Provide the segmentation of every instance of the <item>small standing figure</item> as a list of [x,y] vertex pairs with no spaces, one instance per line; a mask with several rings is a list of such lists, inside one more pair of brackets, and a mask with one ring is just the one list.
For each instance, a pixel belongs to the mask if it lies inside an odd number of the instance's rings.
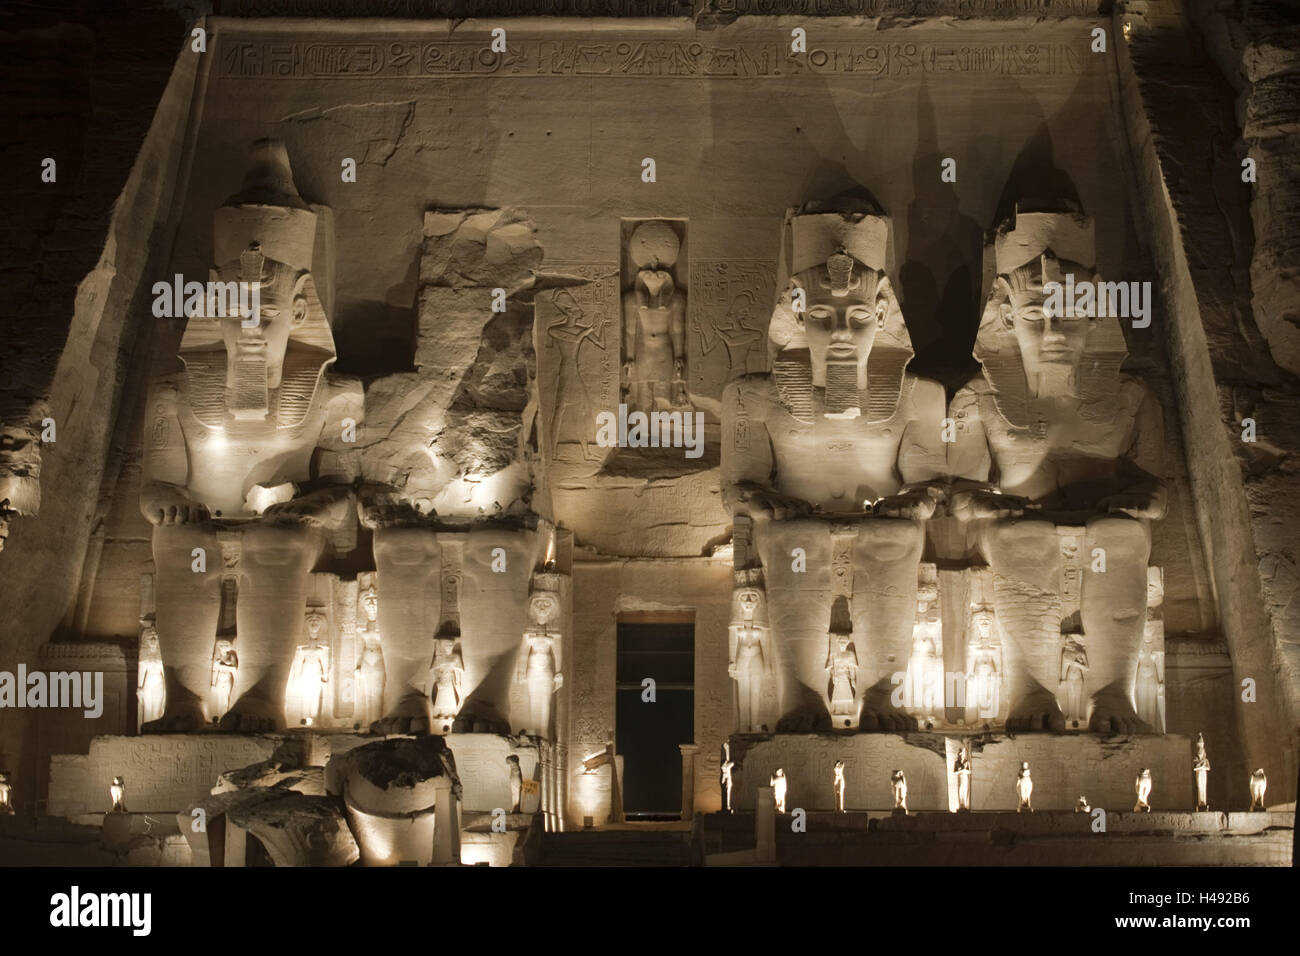
[[953,771],[957,778],[957,792],[958,812],[970,812],[970,783],[972,768],[970,757],[966,748],[962,747],[959,751],[954,763]]
[[849,728],[857,725],[857,688],[859,664],[856,649],[851,642],[851,636],[846,633],[831,633],[830,645],[825,666],[830,675],[830,707],[833,728]]
[[1089,669],[1087,652],[1080,634],[1067,637],[1062,650],[1061,658],[1060,681],[1063,693],[1063,710],[1067,728],[1073,729],[1086,728],[1088,720],[1087,707],[1087,697],[1085,690],[1086,675]]
[[904,773],[901,769],[893,771],[891,779],[894,802],[894,812],[908,814],[907,799],[907,785]]
[[1074,812],[1077,813],[1090,813],[1091,808],[1085,795],[1081,795],[1078,799]]
[[506,757],[508,765],[511,806],[511,813],[520,813],[522,793],[522,773],[518,755],[511,754]]
[[239,662],[232,642],[227,639],[217,639],[214,649],[211,682],[215,712],[213,716],[214,723],[229,712],[235,686]]
[[659,219],[640,224],[630,237],[627,250],[629,258],[638,269],[632,289],[623,296],[624,359],[622,381],[628,407],[649,413],[658,408],[685,405],[687,401],[685,378],[686,346],[686,298],[675,282],[674,270],[680,250],[680,239],[670,224]]
[[1033,784],[1030,771],[1029,762],[1023,761],[1017,774],[1016,791],[1018,801],[1017,812],[1027,811],[1033,813],[1031,802]]
[[1208,773],[1211,769],[1206,751],[1203,733],[1198,733],[1193,769],[1196,783],[1197,811],[1205,811],[1209,810],[1207,797],[1208,781]]
[[15,812],[12,803],[12,787],[9,781],[8,773],[0,772],[0,815],[13,815]]
[[115,813],[126,813],[127,811],[124,802],[124,778],[121,776],[115,776],[110,787],[110,794],[112,801],[110,812]]
[[1147,768],[1142,768],[1135,781],[1135,790],[1137,798],[1133,812],[1151,812],[1149,801],[1152,785],[1151,771]]
[[386,674],[380,634],[377,624],[377,592],[372,584],[360,594],[360,606],[366,618],[363,631],[359,635],[362,645],[354,676],[357,722],[359,728],[366,731],[374,721],[381,719],[384,713],[384,694]]
[[1253,772],[1250,781],[1250,790],[1251,800],[1250,811],[1265,811],[1264,799],[1267,786],[1266,774],[1262,767]]
[[560,654],[561,632],[558,627],[560,608],[555,591],[538,589],[529,596],[528,618],[517,659],[516,682],[526,687],[528,703],[527,718],[522,732],[549,739],[550,731],[552,697],[563,685],[563,676],[560,670]]
[[845,763],[841,760],[836,760],[833,771],[833,786],[835,811],[841,813],[845,812],[845,789],[846,785],[845,774]]
[[319,642],[319,635],[326,622],[325,616],[318,611],[308,611],[306,618],[306,626],[308,633],[308,643],[297,647],[289,678],[289,699],[296,701],[298,722],[311,727],[319,719],[324,687],[328,683],[329,667],[329,649]]
[[733,771],[735,764],[730,755],[729,742],[723,741],[724,752],[721,767],[721,787],[725,812],[732,813]]
[[783,769],[777,768],[770,779],[770,785],[773,790],[774,800],[776,812],[783,814],[786,812],[787,781]]
[[137,688],[139,725],[143,725],[162,718],[165,702],[165,676],[157,631],[153,624],[142,621],[138,670],[138,684]]
[[464,675],[464,664],[459,642],[451,638],[438,638],[435,642],[435,648],[430,670],[430,681],[434,690],[433,715],[434,733],[442,735],[451,733],[454,721],[461,707]]

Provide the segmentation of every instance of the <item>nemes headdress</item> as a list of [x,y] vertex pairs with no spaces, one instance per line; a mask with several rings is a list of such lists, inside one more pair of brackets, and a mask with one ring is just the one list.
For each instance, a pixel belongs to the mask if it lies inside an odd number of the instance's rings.
[[[281,427],[292,427],[304,420],[324,368],[337,357],[330,326],[311,274],[317,231],[317,215],[297,192],[284,143],[266,138],[252,143],[249,166],[242,189],[214,213],[213,232],[214,263],[213,280],[224,267],[223,279],[261,282],[290,281],[293,295],[306,299],[306,318],[291,331],[282,377],[278,419]],[[220,319],[215,314],[189,318],[179,349],[192,381],[212,377],[215,386],[193,388],[191,394],[200,399],[194,410],[204,424],[219,425],[225,416],[221,397],[225,382],[224,335]]]
[[[1002,320],[1002,304],[1016,307],[1039,295],[1047,282],[1065,283],[1067,274],[1073,274],[1075,282],[1100,280],[1096,273],[1094,222],[1075,207],[1064,202],[1051,204],[1052,208],[1042,212],[1019,202],[1013,215],[1001,223],[985,238],[986,274],[992,265],[992,286],[987,297],[973,352],[993,388],[998,409],[1010,424],[1021,427],[1029,426],[1027,403],[1028,389],[1016,336]],[[1115,380],[1127,352],[1123,334],[1115,316],[1093,318],[1079,372],[1079,393],[1085,404],[1108,404],[1117,395]]]
[[[769,350],[774,370],[788,381],[797,381],[810,374],[803,316],[792,311],[796,275],[824,264],[829,274],[825,280],[833,296],[846,296],[862,289],[862,283],[885,282],[892,221],[871,204],[861,201],[839,200],[828,203],[811,202],[787,212],[779,281],[787,286],[775,307],[769,327]],[[890,294],[891,305],[884,326],[876,334],[867,365],[868,391],[864,414],[870,422],[886,420],[895,414],[901,394],[904,372],[914,353],[897,299]],[[800,403],[790,410],[798,417],[806,417],[812,413]]]

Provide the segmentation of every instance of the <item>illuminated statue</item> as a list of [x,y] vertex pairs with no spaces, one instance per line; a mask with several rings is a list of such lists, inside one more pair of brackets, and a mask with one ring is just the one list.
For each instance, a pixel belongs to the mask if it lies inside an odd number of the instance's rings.
[[548,590],[534,590],[529,598],[528,619],[517,659],[516,682],[526,686],[528,701],[526,726],[522,732],[550,739],[551,697],[563,686],[563,676],[560,671],[561,633],[558,627],[560,607],[556,592]]
[[214,645],[210,683],[214,709],[214,720],[218,720],[229,712],[239,668],[239,659],[231,641],[219,638]]
[[311,272],[317,239],[317,215],[297,193],[283,143],[265,139],[255,144],[243,190],[215,212],[210,297],[186,317],[178,354],[185,368],[154,381],[148,395],[140,510],[152,525],[156,588],[156,622],[167,679],[165,710],[153,732],[185,732],[204,723],[203,701],[208,692],[210,643],[221,603],[223,564],[238,570],[238,631],[243,652],[244,694],[220,710],[226,730],[269,731],[283,724],[286,688],[311,570],[324,549],[329,532],[347,517],[353,476],[348,441],[361,417],[361,383],[328,373],[335,358],[334,338]]
[[1148,572],[1148,605],[1141,647],[1139,651],[1134,692],[1137,715],[1145,726],[1155,733],[1165,733],[1164,644],[1164,624],[1161,608],[1164,597],[1163,573],[1160,567],[1149,567]]
[[966,684],[966,718],[968,722],[989,721],[998,718],[1001,703],[1000,642],[994,633],[995,619],[993,612],[985,607],[974,611],[971,618],[971,636],[968,641]]
[[290,671],[288,701],[292,705],[290,709],[296,712],[299,723],[312,726],[319,720],[323,690],[329,679],[330,652],[328,646],[319,643],[319,635],[326,621],[325,615],[312,611],[307,614],[306,623],[309,639],[308,643],[297,647],[293,664]]
[[1152,780],[1151,771],[1147,768],[1142,768],[1135,781],[1135,791],[1137,797],[1133,812],[1151,812],[1149,799],[1152,789]]
[[958,810],[967,812],[971,811],[970,800],[970,788],[972,765],[967,749],[962,746],[954,762],[953,771],[957,778],[957,794]]
[[1032,812],[1031,798],[1033,789],[1033,785],[1028,762],[1022,762],[1018,772],[1015,786],[1018,803],[1017,808],[1018,813],[1026,810]]
[[856,649],[851,642],[851,635],[843,633],[831,633],[826,667],[829,673],[832,725],[836,728],[852,727],[857,725],[857,698],[858,662]]
[[908,811],[907,804],[907,784],[903,770],[895,770],[891,776],[891,780],[895,812],[901,811],[905,815]]
[[1209,810],[1207,793],[1208,787],[1208,774],[1211,768],[1206,751],[1204,738],[1202,733],[1198,733],[1193,768],[1196,785],[1196,811],[1205,811]]
[[12,802],[12,787],[10,783],[8,774],[4,772],[0,772],[0,815],[13,815],[15,812]]
[[377,622],[378,604],[376,590],[372,584],[360,594],[360,604],[366,619],[364,626],[359,635],[362,647],[356,667],[354,680],[357,721],[361,729],[368,729],[373,722],[379,720],[383,715],[385,680],[386,676],[382,647]]
[[726,812],[732,813],[732,802],[734,761],[731,759],[729,742],[724,741],[723,746],[724,751],[722,764],[720,769],[723,806]]
[[731,622],[729,628],[729,659],[728,674],[736,683],[736,730],[740,733],[767,731],[775,724],[776,696],[776,681],[774,652],[768,620],[766,596],[756,572],[739,571],[735,573],[736,586],[733,593]]
[[845,812],[845,766],[843,760],[837,760],[833,769],[833,780],[834,806],[836,812]]
[[787,780],[783,769],[779,768],[774,771],[769,783],[773,790],[776,813],[785,814],[786,808]]
[[522,773],[518,755],[511,754],[506,757],[508,765],[511,807],[510,813],[520,813],[522,794]]
[[165,677],[157,630],[151,623],[142,621],[138,667],[137,695],[139,725],[158,720],[164,712],[165,694]]
[[629,259],[638,269],[633,288],[623,296],[624,348],[623,378],[629,410],[651,411],[686,404],[685,366],[686,352],[685,296],[677,286],[672,269],[678,258],[680,241],[675,231],[667,222],[656,220],[643,223],[631,234],[628,250]]
[[1089,670],[1087,653],[1081,635],[1068,635],[1065,640],[1061,653],[1060,677],[1063,705],[1062,710],[1067,727],[1072,729],[1087,726],[1087,697],[1085,691],[1086,676]]
[[[853,642],[867,693],[855,707],[862,730],[908,730],[916,722],[891,701],[888,678],[909,655],[915,623],[917,572],[924,540],[923,521],[933,514],[946,456],[942,438],[943,386],[906,372],[913,350],[890,279],[884,274],[891,223],[866,201],[846,199],[831,206],[810,204],[786,216],[790,242],[789,283],[773,310],[767,339],[772,373],[746,375],[728,383],[723,394],[722,497],[735,522],[752,519],[754,545],[765,570],[789,564],[794,547],[843,553],[842,578],[833,594],[846,599],[851,609]],[[824,628],[807,610],[814,594],[796,587],[768,593],[773,618],[783,621],[779,635],[782,697],[799,709],[780,716],[783,731],[818,730],[826,716],[802,701],[825,700],[826,674],[821,662],[794,649],[826,640]]]
[[1055,692],[1061,679],[1060,634],[1077,630],[1086,635],[1090,725],[1096,733],[1137,733],[1142,726],[1132,700],[1132,685],[1142,639],[1151,523],[1165,514],[1162,414],[1158,400],[1139,379],[1120,373],[1126,346],[1116,316],[1083,317],[1055,302],[1066,283],[1095,281],[1093,221],[1071,211],[1033,212],[1022,208],[998,229],[988,250],[997,273],[973,351],[984,370],[956,394],[950,409],[956,440],[949,448],[949,469],[958,481],[951,498],[953,513],[967,522],[993,572],[995,609],[1001,629],[1016,645],[1017,671],[1003,687],[1016,689],[1007,730],[1065,730],[1066,720]]
[[1249,786],[1251,800],[1250,811],[1262,811],[1266,809],[1264,801],[1267,785],[1267,778],[1263,768],[1259,768],[1252,773]]
[[128,812],[124,803],[124,794],[125,790],[124,779],[122,776],[115,776],[110,786],[110,795],[112,802],[110,813],[124,813]]
[[916,617],[913,629],[913,640],[906,673],[908,688],[908,711],[928,726],[944,715],[944,674],[941,650],[942,628],[938,610],[938,589],[934,580],[930,579],[918,584]]
[[434,698],[432,707],[434,732],[442,734],[450,733],[462,703],[464,664],[459,642],[449,638],[439,638],[435,640],[435,647],[429,677]]

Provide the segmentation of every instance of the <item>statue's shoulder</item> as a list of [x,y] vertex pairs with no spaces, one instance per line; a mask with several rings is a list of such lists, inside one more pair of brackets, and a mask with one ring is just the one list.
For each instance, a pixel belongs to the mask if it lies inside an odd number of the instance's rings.
[[961,411],[976,415],[983,400],[992,397],[993,389],[984,375],[980,373],[968,380],[955,394],[949,408],[954,412]]
[[942,405],[947,397],[943,384],[933,379],[915,375],[910,372],[904,372],[904,393],[910,393],[912,404],[917,405],[928,406],[937,403]]
[[1118,396],[1125,405],[1137,409],[1144,401],[1157,399],[1154,390],[1142,379],[1129,373],[1120,373],[1120,384]]

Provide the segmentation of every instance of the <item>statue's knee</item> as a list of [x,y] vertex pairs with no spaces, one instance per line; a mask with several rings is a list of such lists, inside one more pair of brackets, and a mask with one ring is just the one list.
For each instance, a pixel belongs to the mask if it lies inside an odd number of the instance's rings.
[[1088,525],[1088,538],[1093,548],[1100,547],[1106,551],[1108,563],[1114,558],[1129,559],[1145,566],[1150,554],[1150,535],[1145,525],[1138,520],[1127,517],[1114,517],[1108,516],[1091,520]]
[[402,567],[437,563],[439,549],[434,531],[422,528],[383,528],[375,530],[374,545],[374,554],[377,567],[389,566]]
[[858,537],[858,547],[867,558],[879,562],[902,563],[919,561],[924,545],[924,531],[921,522],[902,519],[876,519],[862,524]]
[[321,541],[320,532],[313,528],[302,526],[254,526],[244,532],[241,543],[241,561],[264,567],[309,567],[314,564],[319,552]]
[[988,528],[985,534],[986,548],[990,562],[995,565],[1014,564],[1029,564],[1035,566],[1049,566],[1056,561],[1060,546],[1055,526],[1049,522],[1039,521],[1008,521],[997,521]]

